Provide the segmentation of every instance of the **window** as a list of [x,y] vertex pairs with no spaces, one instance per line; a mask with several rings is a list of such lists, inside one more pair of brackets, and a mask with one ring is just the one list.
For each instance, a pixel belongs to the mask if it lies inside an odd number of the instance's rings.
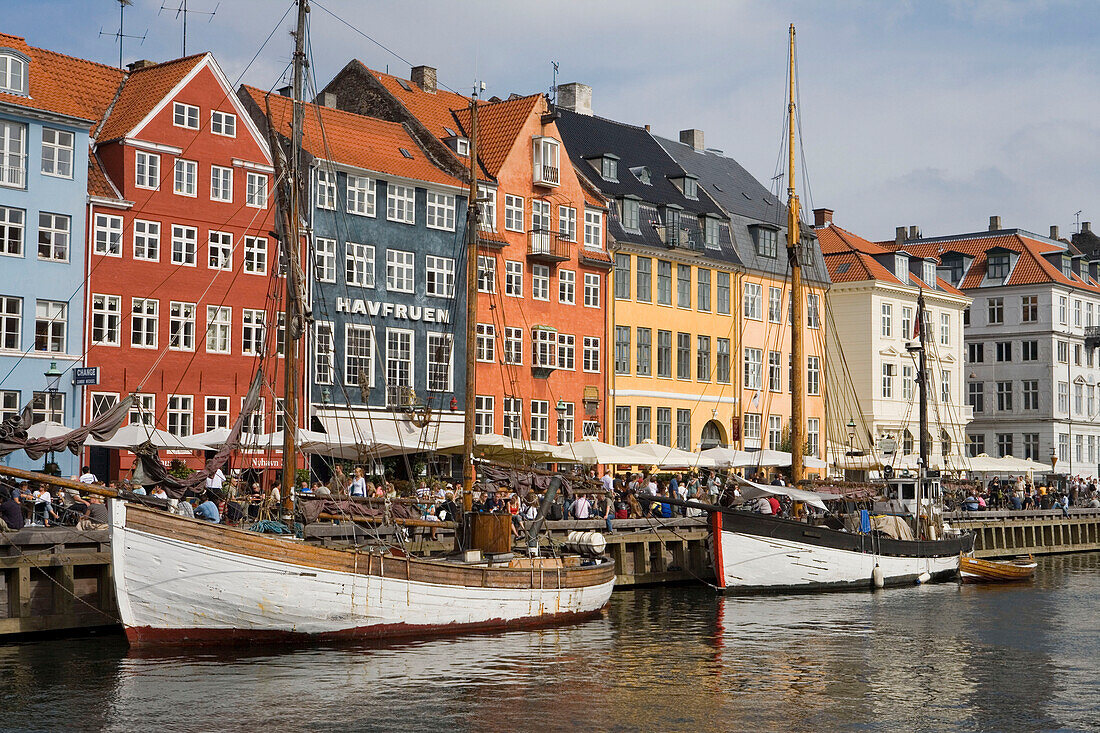
[[179,102],[174,102],[173,123],[176,126],[199,130],[199,107]]
[[763,354],[761,349],[746,347],[744,350],[744,387],[748,389],[759,390],[762,388],[762,362]]
[[781,352],[777,351],[769,351],[768,356],[768,387],[769,391],[777,393],[782,391],[782,365]]
[[667,407],[658,407],[656,410],[656,443],[663,446],[672,446],[672,409]]
[[10,187],[23,188],[25,184],[26,163],[25,144],[26,127],[20,123],[0,121],[0,185]]
[[122,253],[122,243],[123,221],[122,217],[96,213],[93,250],[94,254],[121,257]]
[[156,154],[138,150],[135,154],[135,185],[139,188],[151,189],[155,190],[159,188],[160,169],[159,171],[160,156]]
[[987,270],[988,278],[992,280],[1003,280],[1008,276],[1010,265],[1010,258],[1008,254],[989,254],[987,258]]
[[1082,324],[1082,301],[1074,299],[1073,303],[1074,319],[1074,326],[1079,328]]
[[252,172],[248,172],[246,183],[246,205],[255,208],[266,208],[268,196],[268,177],[264,174]]
[[266,238],[245,236],[244,259],[244,272],[254,274],[265,275],[267,272],[267,242]]
[[6,296],[0,296],[0,344],[0,348],[16,350],[21,349],[22,298]]
[[210,353],[231,353],[231,308],[223,306],[207,306],[207,318],[206,351]]
[[630,349],[631,331],[629,327],[621,326],[615,326],[615,333],[614,352],[615,370],[616,374],[630,374]]
[[[364,216],[374,217],[376,204],[375,181],[369,177],[359,176],[348,174],[347,178],[346,201],[346,209],[348,213]],[[335,200],[335,188],[333,183],[332,199]],[[334,206],[322,208],[334,208]]]
[[550,268],[546,265],[532,265],[532,295],[533,299],[547,301],[550,299]]
[[901,309],[901,331],[899,335],[903,338],[908,340],[913,337],[913,308],[904,306]]
[[1064,296],[1059,296],[1059,323],[1062,325],[1068,325],[1068,299]]
[[369,245],[347,242],[345,256],[345,278],[347,285],[374,288],[374,247]]
[[46,175],[65,178],[73,178],[73,163],[74,135],[70,132],[43,127],[42,132],[42,145],[41,172]]
[[681,212],[679,208],[670,206],[663,209],[665,243],[668,246],[674,247],[680,245],[681,227]]
[[651,329],[638,327],[637,333],[636,375],[640,376],[650,376],[652,359],[651,355],[652,343],[652,333]]
[[69,255],[70,231],[70,216],[41,212],[39,216],[38,259],[42,260],[64,262],[68,261]]
[[716,357],[716,381],[720,383],[730,384],[731,376],[731,359],[730,340],[727,338],[718,338],[716,342],[717,346]]
[[710,336],[699,335],[697,338],[697,380],[705,382],[710,380],[711,350],[711,340]]
[[813,457],[818,457],[820,450],[820,418],[807,418],[806,454]]
[[616,406],[614,416],[614,436],[615,446],[624,447],[629,444],[630,414],[630,406]]
[[426,195],[427,205],[426,223],[428,228],[451,231],[455,230],[456,205],[454,196],[428,190]]
[[967,436],[969,440],[969,449],[968,453],[972,458],[986,451],[985,446],[985,434],[973,434]]
[[134,259],[140,260],[159,261],[160,226],[158,222],[139,220],[135,219],[133,223],[133,237]]
[[503,436],[515,439],[522,439],[522,422],[523,402],[520,398],[506,397],[503,400]]
[[[1026,433],[1022,435],[1023,441],[1023,458],[1030,460],[1039,460],[1039,434],[1035,433]],[[1089,462],[1093,460],[1092,452],[1093,454],[1094,436],[1089,436],[1090,454]]]
[[505,199],[505,230],[521,232],[525,231],[524,226],[524,200],[522,197],[506,194]]
[[910,365],[902,365],[901,374],[902,400],[911,401],[913,397],[915,383],[914,376],[914,368]]
[[[113,407],[118,404],[118,395],[113,393],[100,393],[92,392],[90,396],[91,408],[91,415],[93,420],[102,416]],[[3,415],[0,419],[7,419],[6,408]],[[17,399],[19,393],[14,393]]]
[[1021,342],[1021,361],[1038,361],[1038,341],[1032,340]]
[[487,293],[496,293],[496,280],[495,276],[496,268],[496,262],[495,258],[487,256],[478,256],[477,263],[477,284],[478,292]]
[[1068,363],[1069,359],[1069,348],[1068,342],[1060,340],[1056,342],[1057,346],[1057,359],[1059,363]]
[[950,378],[951,374],[947,369],[941,369],[941,390],[940,399],[943,404],[949,404],[951,401]]
[[175,163],[174,178],[174,193],[181,195],[192,197],[197,196],[197,162],[181,159],[177,159]]
[[819,308],[819,295],[815,293],[808,293],[807,298],[806,327],[810,329],[816,329],[820,328]]
[[504,363],[509,364],[521,365],[523,362],[523,330],[520,328],[506,326],[504,330],[504,341],[503,345],[504,355]]
[[600,371],[601,357],[601,339],[597,337],[590,337],[586,336],[583,339],[582,369],[586,372],[598,373]]
[[941,313],[940,324],[940,341],[941,345],[950,345],[951,317],[949,313]]
[[641,443],[651,438],[651,408],[647,406],[638,406],[636,409],[636,443]]
[[968,356],[967,361],[970,363],[982,363],[984,360],[984,344],[980,343],[971,343],[967,345],[968,349]]
[[1003,298],[989,298],[987,301],[987,323],[991,325],[998,324],[1002,324],[1004,319],[1004,302]]
[[534,165],[534,182],[539,183],[557,185],[559,181],[559,144],[556,140],[546,137],[534,137],[533,161]]
[[[263,353],[265,341],[265,311],[261,309],[254,309],[244,308],[242,312],[242,354],[247,355],[259,355]],[[318,322],[316,327],[318,362],[320,362],[322,352],[326,347],[329,361],[328,367],[330,374],[332,369],[331,354],[333,348],[332,344],[334,336],[331,323]],[[329,381],[324,383],[332,384],[330,375]]]
[[575,271],[563,269],[559,271],[559,303],[566,304],[575,304],[575,285],[576,275]]
[[558,334],[558,359],[557,368],[565,370],[575,370],[575,336],[567,334]]
[[63,353],[66,349],[67,306],[65,302],[45,300],[37,300],[36,305],[35,336],[35,350],[40,352]]
[[185,437],[192,434],[193,426],[193,396],[169,395],[167,411],[167,431],[175,436]]
[[329,210],[335,210],[336,206],[336,175],[335,171],[318,168],[316,172],[316,204],[317,208]]
[[210,231],[209,233],[208,252],[208,267],[211,269],[232,270],[232,235],[228,233]]
[[392,249],[387,249],[387,290],[398,292],[405,292],[410,293],[414,292],[414,253]]
[[676,409],[676,447],[681,450],[691,451],[691,411],[687,409]]
[[779,450],[782,443],[782,417],[773,415],[768,417],[768,448],[771,450]]
[[630,280],[631,258],[629,254],[617,253],[615,256],[614,279],[615,299],[630,300]]
[[478,188],[479,210],[479,228],[486,231],[491,231],[495,232],[497,230],[496,219],[496,190],[479,184]]
[[523,297],[523,263],[516,261],[505,261],[505,295],[515,297]]
[[[816,396],[821,394],[821,364],[819,356],[807,356],[807,362],[806,385],[808,395]],[[943,374],[950,376],[947,372]]]
[[549,424],[549,402],[544,400],[531,400],[531,441],[548,442],[549,438],[548,430]]
[[1069,414],[1069,386],[1067,382],[1058,382],[1057,394],[1058,412]]
[[691,269],[690,265],[677,265],[677,306],[683,308],[691,308]]
[[559,230],[560,238],[565,241],[575,242],[577,233],[577,213],[575,208],[566,206],[558,206],[559,218]]
[[195,346],[195,324],[196,304],[192,303],[171,301],[170,306],[169,337],[169,348],[174,350],[193,351]]
[[984,412],[984,382],[970,382],[968,385],[968,403],[975,413],[979,413]]
[[893,317],[892,304],[888,303],[881,303],[881,335],[884,337],[892,337],[892,329]]
[[662,378],[672,378],[672,335],[671,331],[663,330],[657,330],[657,357],[656,376]]
[[996,438],[998,446],[999,457],[1011,456],[1013,452],[1013,433],[997,433]]
[[709,312],[711,308],[711,271],[700,267],[697,271],[697,307],[699,311]]
[[476,357],[478,361],[491,363],[496,361],[495,350],[495,325],[479,323],[476,326]]
[[757,255],[770,258],[777,258],[778,254],[778,240],[776,231],[767,228],[759,227],[754,228],[756,251]]
[[[345,328],[345,362],[344,383],[348,386],[373,386],[373,332],[368,325],[346,323]],[[362,372],[364,384],[360,380],[360,372]]]
[[1074,384],[1074,414],[1079,415],[1084,414],[1084,393],[1083,389],[1084,385],[1077,383],[1079,384]]
[[323,282],[336,282],[336,240],[317,237],[315,241],[315,248],[314,263],[316,280]]
[[215,165],[211,165],[211,178],[210,197],[212,201],[232,202],[232,189],[233,173],[233,169]]
[[425,259],[426,285],[426,295],[431,296],[449,298],[453,297],[455,284],[455,259],[428,255]]
[[996,381],[997,405],[997,411],[1012,411],[1012,381]]
[[[0,207],[0,255],[23,256],[23,244],[25,212],[20,209],[5,207]],[[1,64],[4,57],[0,57]]]
[[657,302],[662,305],[672,305],[672,263],[667,261],[658,260],[657,281]]
[[1037,380],[1022,380],[1023,410],[1039,410],[1039,389]]
[[1009,342],[996,342],[996,362],[1012,362],[1012,342],[1008,341]]
[[882,373],[881,394],[882,398],[893,398],[893,385],[896,372],[894,364],[884,363],[882,366]]
[[706,248],[719,249],[719,238],[720,228],[719,219],[708,216],[703,219],[704,227],[704,244]]
[[34,391],[32,399],[32,423],[38,423],[46,421],[63,422],[65,418],[64,399],[65,395],[61,392],[41,391]]
[[744,282],[743,299],[743,316],[748,319],[757,320],[762,320],[761,309],[761,293],[762,289],[760,284]]
[[[535,232],[550,232],[552,228],[550,217],[551,206],[548,201],[537,199],[533,199],[531,203],[532,209],[532,213],[531,217],[532,223],[531,230]],[[545,243],[549,244],[549,235],[546,235]]]
[[205,401],[205,430],[209,431],[217,429],[227,429],[229,426],[229,398],[218,396],[206,396]]
[[409,393],[412,383],[413,343],[413,332],[408,330],[389,328],[386,333],[386,394],[387,406],[404,406],[409,404]]
[[415,187],[401,185],[390,182],[387,185],[387,220],[403,223],[410,224],[415,224]]
[[22,58],[6,52],[0,54],[0,90],[13,94],[24,96],[28,94],[27,71],[27,62]]
[[618,164],[618,160],[610,156],[604,156],[600,158],[600,170],[602,178],[610,182],[618,182],[617,172]]
[[557,441],[559,445],[564,445],[573,441],[575,434],[575,403],[563,403],[565,410],[558,410],[557,422],[558,426],[557,433]]
[[730,274],[725,272],[719,272],[717,275],[717,304],[716,309],[718,314],[726,315],[730,314]]
[[593,273],[584,273],[584,307],[600,308],[600,275]]
[[197,228],[178,225],[172,225],[171,258],[171,263],[191,266],[196,266],[197,248]]
[[603,238],[603,229],[602,225],[603,217],[601,212],[585,210],[584,238],[585,247],[597,249],[602,248]]
[[651,258],[645,257],[636,257],[637,272],[636,289],[636,299],[641,302],[651,302],[652,298],[651,290],[652,284],[652,262]]
[[759,413],[746,413],[744,416],[744,423],[743,436],[748,447],[759,447],[762,433],[762,415]]
[[679,332],[677,335],[677,379],[691,380],[691,334]]
[[129,424],[133,424],[154,425],[156,416],[155,405],[155,395],[135,393],[128,416]]
[[532,333],[532,365],[541,368],[556,368],[558,355],[558,336],[556,330],[544,328],[533,328]]
[[236,137],[236,115],[230,113],[218,111],[212,111],[211,116],[211,132],[215,134],[230,137]]
[[1038,321],[1038,295],[1021,296],[1021,322],[1034,322]]
[[93,345],[120,346],[121,306],[121,297],[116,295],[93,294],[91,302],[92,318],[92,329],[91,334]]

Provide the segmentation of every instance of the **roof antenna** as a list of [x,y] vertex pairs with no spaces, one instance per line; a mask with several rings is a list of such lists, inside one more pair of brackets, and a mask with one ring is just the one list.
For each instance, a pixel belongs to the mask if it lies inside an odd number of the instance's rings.
[[142,46],[147,35],[147,31],[141,36],[126,34],[123,31],[124,12],[126,8],[132,4],[134,0],[118,0],[120,7],[120,21],[118,31],[114,33],[108,33],[103,31],[102,26],[99,32],[100,37],[107,35],[114,37],[119,44],[119,68],[123,69],[123,47],[125,38],[135,38],[139,39]]
[[1080,216],[1083,210],[1078,210],[1075,214],[1076,221],[1076,225],[1077,233],[1079,234],[1081,230],[1080,227]]
[[[208,22],[211,22],[218,9],[220,8],[220,1],[213,11],[202,11],[192,10],[188,8],[188,0],[179,0],[179,4],[175,11],[175,18],[179,20],[182,16],[182,56],[186,56],[187,32],[187,14],[204,15],[208,16]],[[169,0],[163,0],[160,10],[158,15],[165,10],[173,10],[168,4]]]
[[553,76],[552,84],[550,88],[551,103],[556,105],[557,85],[557,79],[559,68],[559,63],[556,61],[551,61],[553,72],[552,76]]

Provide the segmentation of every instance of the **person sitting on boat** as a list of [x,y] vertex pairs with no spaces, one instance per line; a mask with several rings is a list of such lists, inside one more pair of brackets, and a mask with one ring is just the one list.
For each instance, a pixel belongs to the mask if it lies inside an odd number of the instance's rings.
[[764,515],[773,515],[774,513],[771,503],[766,496],[760,496],[755,501],[755,512]]
[[486,513],[491,513],[498,512],[501,508],[501,504],[497,497],[495,490],[490,489],[486,498],[483,503],[482,511]]
[[780,516],[782,512],[782,508],[779,500],[777,496],[772,495],[768,495],[766,499],[770,505],[772,511],[770,512],[775,516]]
[[202,519],[215,523],[220,523],[221,516],[217,506],[211,498],[209,494],[203,496],[204,500],[194,510],[194,514],[195,518]]
[[583,520],[590,518],[590,513],[591,505],[586,495],[580,493],[574,501],[571,508],[571,515],[574,519]]
[[21,502],[21,495],[18,489],[11,491],[5,489],[1,498],[0,496],[0,530],[6,530],[17,531],[23,528],[26,522],[23,513]]

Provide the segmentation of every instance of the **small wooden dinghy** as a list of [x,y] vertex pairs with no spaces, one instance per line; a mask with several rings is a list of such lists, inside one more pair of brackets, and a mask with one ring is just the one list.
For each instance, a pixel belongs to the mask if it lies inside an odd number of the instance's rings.
[[1030,556],[1026,559],[1018,559],[1010,561],[998,561],[979,559],[960,555],[959,573],[963,582],[1011,582],[1029,580],[1033,575],[1037,565]]

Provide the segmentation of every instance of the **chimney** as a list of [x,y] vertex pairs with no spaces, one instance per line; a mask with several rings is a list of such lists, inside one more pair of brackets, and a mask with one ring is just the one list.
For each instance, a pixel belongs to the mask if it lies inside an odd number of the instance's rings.
[[421,88],[424,92],[433,93],[437,92],[437,70],[433,67],[421,65],[411,68],[411,81]]
[[1000,216],[990,216],[989,221],[989,231],[997,231],[1001,229],[1001,220]]
[[646,132],[651,132],[651,125],[649,124],[645,124],[645,128]]
[[815,227],[822,227],[832,224],[834,211],[832,209],[824,208],[818,208],[813,210]]
[[1059,240],[1059,227],[1056,225],[1050,225],[1050,233],[1049,238],[1053,240]]
[[321,95],[321,104],[326,107],[335,109],[337,106],[337,99],[336,94],[329,92],[323,92]]
[[679,134],[679,139],[681,143],[692,146],[695,151],[702,151],[705,149],[704,142],[704,135],[703,131],[695,129],[681,130]]
[[1083,221],[1085,222],[1081,222],[1081,233],[1091,233],[1091,222],[1087,221]]
[[895,244],[900,245],[904,243],[907,237],[907,228],[904,226],[896,227],[895,233]]
[[127,65],[127,69],[131,72],[151,67],[158,64],[154,61],[142,59],[144,60],[137,60],[128,64]]
[[590,116],[593,114],[592,105],[592,86],[576,82],[557,85],[556,104],[559,108]]
[[911,225],[909,228],[909,240],[915,240],[920,238],[920,231],[918,225]]

